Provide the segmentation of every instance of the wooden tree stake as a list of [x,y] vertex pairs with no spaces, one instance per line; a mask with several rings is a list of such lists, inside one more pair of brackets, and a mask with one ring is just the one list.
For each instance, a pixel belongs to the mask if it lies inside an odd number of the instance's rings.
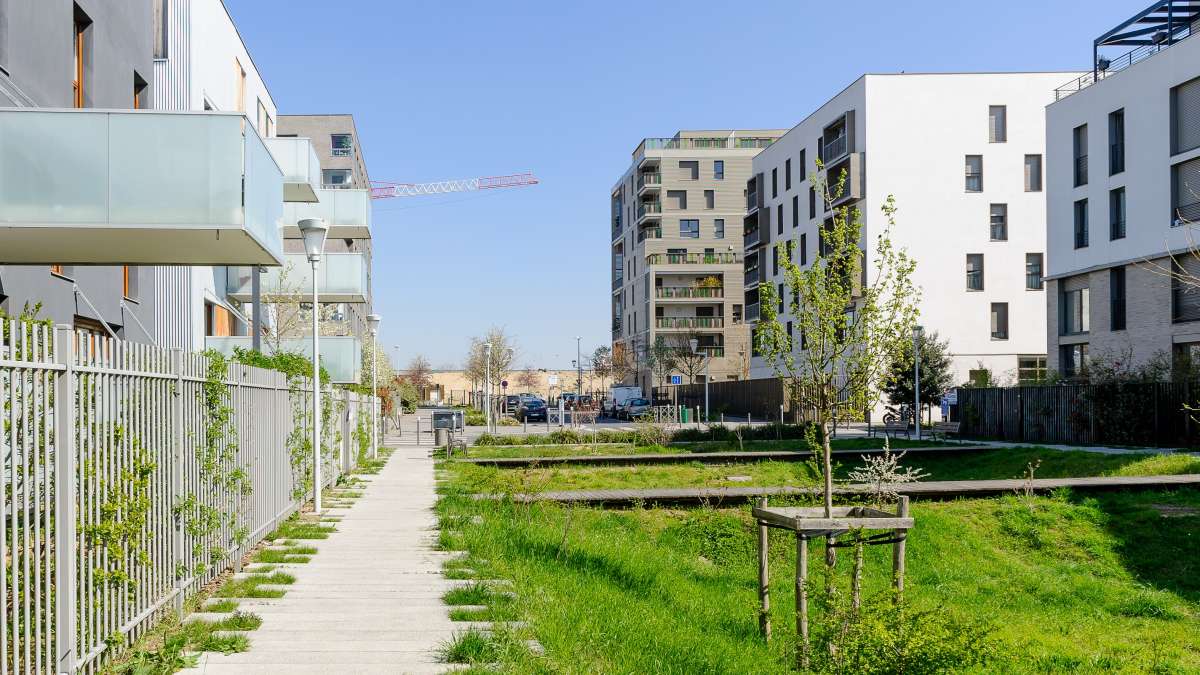
[[797,562],[795,586],[798,643],[797,648],[797,660],[798,668],[802,671],[807,670],[809,665],[809,636],[808,613],[807,577],[808,565],[808,535],[796,532]]
[[[760,610],[759,621],[760,631],[765,640],[769,641],[771,630],[770,622],[769,573],[769,527],[759,519],[758,528],[759,566],[758,571]],[[764,510],[767,506],[767,501],[765,497],[758,500],[758,506]]]
[[[906,542],[907,531],[898,529],[894,531],[898,541],[893,546],[893,573],[897,602],[901,599],[904,589]],[[906,494],[899,497],[897,517],[904,518],[909,517],[909,498]]]

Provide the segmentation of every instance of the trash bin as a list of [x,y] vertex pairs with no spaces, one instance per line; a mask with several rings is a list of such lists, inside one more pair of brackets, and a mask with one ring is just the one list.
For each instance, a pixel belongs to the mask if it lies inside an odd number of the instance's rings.
[[680,407],[680,423],[685,424],[690,423],[690,416],[691,410],[687,407]]
[[449,444],[450,434],[449,429],[445,428],[435,428],[435,447],[447,447]]

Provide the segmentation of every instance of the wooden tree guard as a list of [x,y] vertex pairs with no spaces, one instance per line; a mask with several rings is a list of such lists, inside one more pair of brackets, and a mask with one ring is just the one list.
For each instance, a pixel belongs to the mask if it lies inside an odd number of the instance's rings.
[[758,500],[752,512],[758,525],[759,565],[760,633],[769,641],[771,630],[769,612],[769,528],[776,528],[793,531],[796,538],[796,557],[795,590],[798,646],[797,651],[797,664],[802,670],[808,667],[808,645],[809,641],[807,580],[808,574],[808,540],[821,537],[833,538],[854,530],[892,530],[894,534],[890,539],[872,542],[864,540],[864,544],[893,544],[893,580],[897,593],[902,593],[904,588],[906,534],[914,525],[914,520],[909,515],[909,497],[900,495],[896,514],[865,506],[833,507],[831,517],[826,517],[824,507],[769,507],[765,497]]

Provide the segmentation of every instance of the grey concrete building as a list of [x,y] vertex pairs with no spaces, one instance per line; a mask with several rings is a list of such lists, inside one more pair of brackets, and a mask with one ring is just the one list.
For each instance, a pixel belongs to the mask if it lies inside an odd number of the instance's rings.
[[[151,2],[113,2],[109,0],[7,0],[0,3],[0,107],[79,108],[127,109],[152,107],[154,9]],[[42,304],[40,316],[85,330],[105,333],[104,324],[120,337],[135,341],[150,341],[155,313],[151,270],[147,267],[72,266],[66,259],[57,267],[0,265],[0,311],[18,315],[26,305]]]

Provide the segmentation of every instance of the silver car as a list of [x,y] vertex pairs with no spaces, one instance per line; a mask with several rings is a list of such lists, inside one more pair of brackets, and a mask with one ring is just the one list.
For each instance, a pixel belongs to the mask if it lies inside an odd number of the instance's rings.
[[630,420],[635,419],[649,412],[652,407],[651,403],[648,399],[642,398],[634,398],[627,401],[618,411],[618,416]]

